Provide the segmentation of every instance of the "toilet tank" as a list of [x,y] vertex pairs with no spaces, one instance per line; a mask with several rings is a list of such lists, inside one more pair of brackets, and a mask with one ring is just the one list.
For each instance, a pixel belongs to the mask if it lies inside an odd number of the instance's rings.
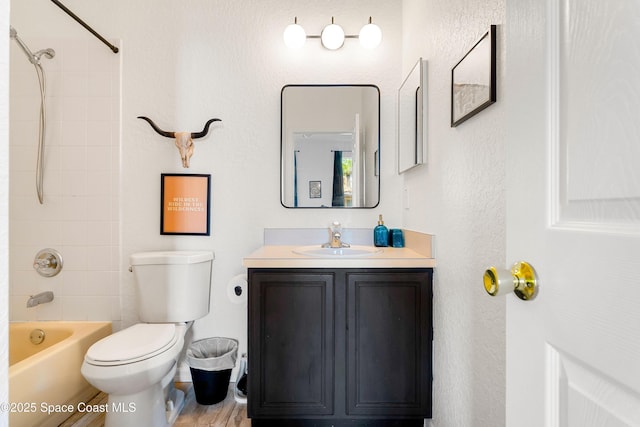
[[160,251],[131,254],[130,259],[131,269],[133,273],[138,296],[138,315],[141,322],[160,323],[185,322],[195,320],[204,316],[209,313],[212,262],[214,258],[213,252],[207,251]]

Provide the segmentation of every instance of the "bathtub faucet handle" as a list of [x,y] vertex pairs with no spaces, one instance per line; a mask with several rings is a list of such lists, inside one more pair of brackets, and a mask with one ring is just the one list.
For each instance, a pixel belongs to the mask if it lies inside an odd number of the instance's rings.
[[54,249],[46,248],[37,253],[33,263],[33,268],[41,275],[45,277],[51,277],[57,275],[60,271],[62,269],[63,263],[62,257],[60,253]]

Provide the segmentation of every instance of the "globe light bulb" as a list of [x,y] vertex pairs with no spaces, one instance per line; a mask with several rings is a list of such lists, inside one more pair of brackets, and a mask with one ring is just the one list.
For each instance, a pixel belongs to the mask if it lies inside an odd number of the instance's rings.
[[369,18],[369,23],[364,26],[361,30],[359,34],[359,38],[361,45],[365,48],[369,49],[373,49],[377,47],[381,42],[382,38],[382,33],[380,28],[376,25],[371,22],[371,18]]
[[306,34],[304,30],[301,26],[297,24],[297,17],[293,24],[289,24],[285,29],[283,36],[284,41],[286,46],[293,49],[299,49],[305,44],[306,40]]
[[321,34],[321,41],[323,46],[328,49],[334,50],[338,49],[343,46],[345,38],[345,34],[343,29],[338,25],[333,23],[333,17],[332,19],[332,23],[324,28]]

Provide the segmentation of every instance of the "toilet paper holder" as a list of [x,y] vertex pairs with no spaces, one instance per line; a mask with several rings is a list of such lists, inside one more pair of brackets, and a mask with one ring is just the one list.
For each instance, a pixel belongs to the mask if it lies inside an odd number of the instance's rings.
[[483,277],[484,288],[487,293],[492,296],[502,295],[513,291],[519,299],[526,301],[531,300],[536,297],[538,290],[538,279],[534,268],[528,263],[524,261],[514,263],[510,270],[504,269],[499,269],[493,266],[485,270]]

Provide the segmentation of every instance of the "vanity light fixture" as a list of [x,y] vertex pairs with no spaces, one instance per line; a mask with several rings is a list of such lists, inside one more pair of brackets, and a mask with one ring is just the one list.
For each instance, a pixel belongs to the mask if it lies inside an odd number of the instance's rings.
[[296,16],[293,24],[289,24],[285,29],[283,36],[286,46],[293,49],[300,49],[305,43],[307,38],[319,38],[323,46],[330,50],[336,50],[342,47],[346,38],[358,38],[362,46],[368,49],[374,49],[381,43],[382,37],[382,32],[379,26],[372,23],[371,16],[368,23],[360,31],[358,35],[346,35],[342,27],[334,22],[333,16],[330,24],[324,27],[320,35],[307,35],[304,29],[297,22]]

